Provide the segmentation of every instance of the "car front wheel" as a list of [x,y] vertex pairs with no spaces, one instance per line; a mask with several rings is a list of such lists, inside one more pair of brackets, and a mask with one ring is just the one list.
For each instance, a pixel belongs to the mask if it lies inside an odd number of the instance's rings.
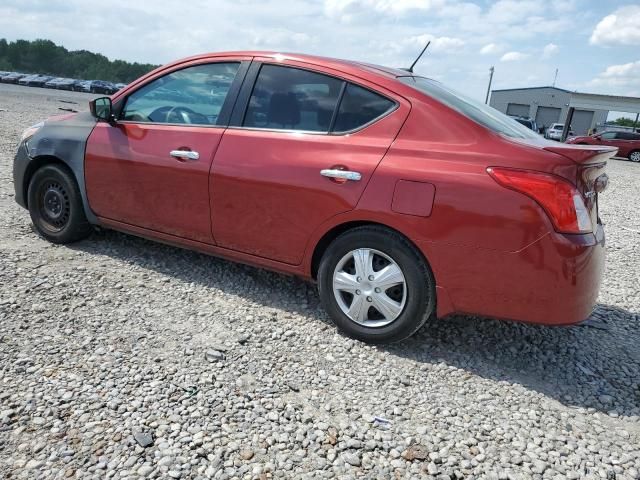
[[635,150],[637,151],[632,151],[629,155],[629,159],[634,162],[639,163],[640,161],[640,150]]
[[318,287],[323,305],[338,328],[349,336],[370,343],[390,343],[402,340],[414,334],[435,311],[435,283],[432,272],[421,255],[407,239],[395,232],[379,226],[365,226],[352,229],[336,238],[323,255],[318,272]]
[[53,243],[69,243],[83,239],[91,233],[92,227],[87,220],[84,212],[82,200],[78,186],[71,172],[65,167],[58,165],[46,165],[35,172],[29,184],[28,193],[28,206],[31,218],[36,229],[43,237]]

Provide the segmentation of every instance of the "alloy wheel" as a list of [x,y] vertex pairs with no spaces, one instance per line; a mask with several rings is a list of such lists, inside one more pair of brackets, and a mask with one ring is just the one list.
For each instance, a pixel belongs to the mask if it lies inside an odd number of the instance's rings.
[[399,265],[389,255],[374,249],[360,248],[349,252],[340,259],[333,273],[333,292],[339,307],[345,315],[358,324],[369,327],[383,327],[395,321],[403,311],[407,298],[407,286],[405,277]]
[[630,154],[629,159],[634,162],[640,162],[640,151],[635,151]]

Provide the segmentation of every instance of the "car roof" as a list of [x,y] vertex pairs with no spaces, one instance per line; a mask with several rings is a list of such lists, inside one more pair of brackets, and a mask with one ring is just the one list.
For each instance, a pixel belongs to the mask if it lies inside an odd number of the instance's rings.
[[371,73],[388,77],[411,76],[412,74],[404,69],[388,67],[369,63],[343,59],[305,54],[269,51],[229,51],[225,52],[213,52],[196,55],[179,60],[168,65],[173,65],[203,59],[227,56],[230,57],[239,56],[264,57],[276,60],[290,60],[313,64],[317,64],[338,70],[353,69],[366,70]]

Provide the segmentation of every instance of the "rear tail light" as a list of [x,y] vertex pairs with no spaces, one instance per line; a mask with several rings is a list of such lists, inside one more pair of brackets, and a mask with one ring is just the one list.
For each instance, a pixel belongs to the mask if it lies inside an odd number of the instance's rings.
[[500,185],[531,197],[545,210],[558,232],[572,234],[592,232],[592,224],[589,212],[582,196],[573,184],[562,178],[552,174],[533,171],[491,167],[486,170]]

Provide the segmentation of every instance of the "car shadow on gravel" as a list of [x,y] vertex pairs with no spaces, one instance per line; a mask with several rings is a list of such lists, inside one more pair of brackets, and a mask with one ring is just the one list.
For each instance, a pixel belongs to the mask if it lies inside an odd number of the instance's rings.
[[640,416],[640,315],[614,306],[598,304],[590,319],[581,324],[567,327],[550,327],[466,316],[456,316],[428,322],[414,337],[398,344],[384,347],[390,353],[424,363],[442,362],[491,380],[509,382],[537,391],[567,406],[580,407],[627,417]]
[[[376,347],[395,356],[426,364],[444,363],[487,379],[515,384],[537,391],[568,406],[588,408],[621,416],[640,416],[640,315],[612,306],[599,304],[589,322],[569,327],[549,327],[465,316],[452,316],[445,319],[429,321],[414,337],[396,344]],[[300,279],[111,231],[103,231],[89,240],[74,244],[71,248],[96,255],[103,255],[186,282],[219,289],[262,305],[312,317],[325,324],[331,323],[321,306],[315,286]]]

